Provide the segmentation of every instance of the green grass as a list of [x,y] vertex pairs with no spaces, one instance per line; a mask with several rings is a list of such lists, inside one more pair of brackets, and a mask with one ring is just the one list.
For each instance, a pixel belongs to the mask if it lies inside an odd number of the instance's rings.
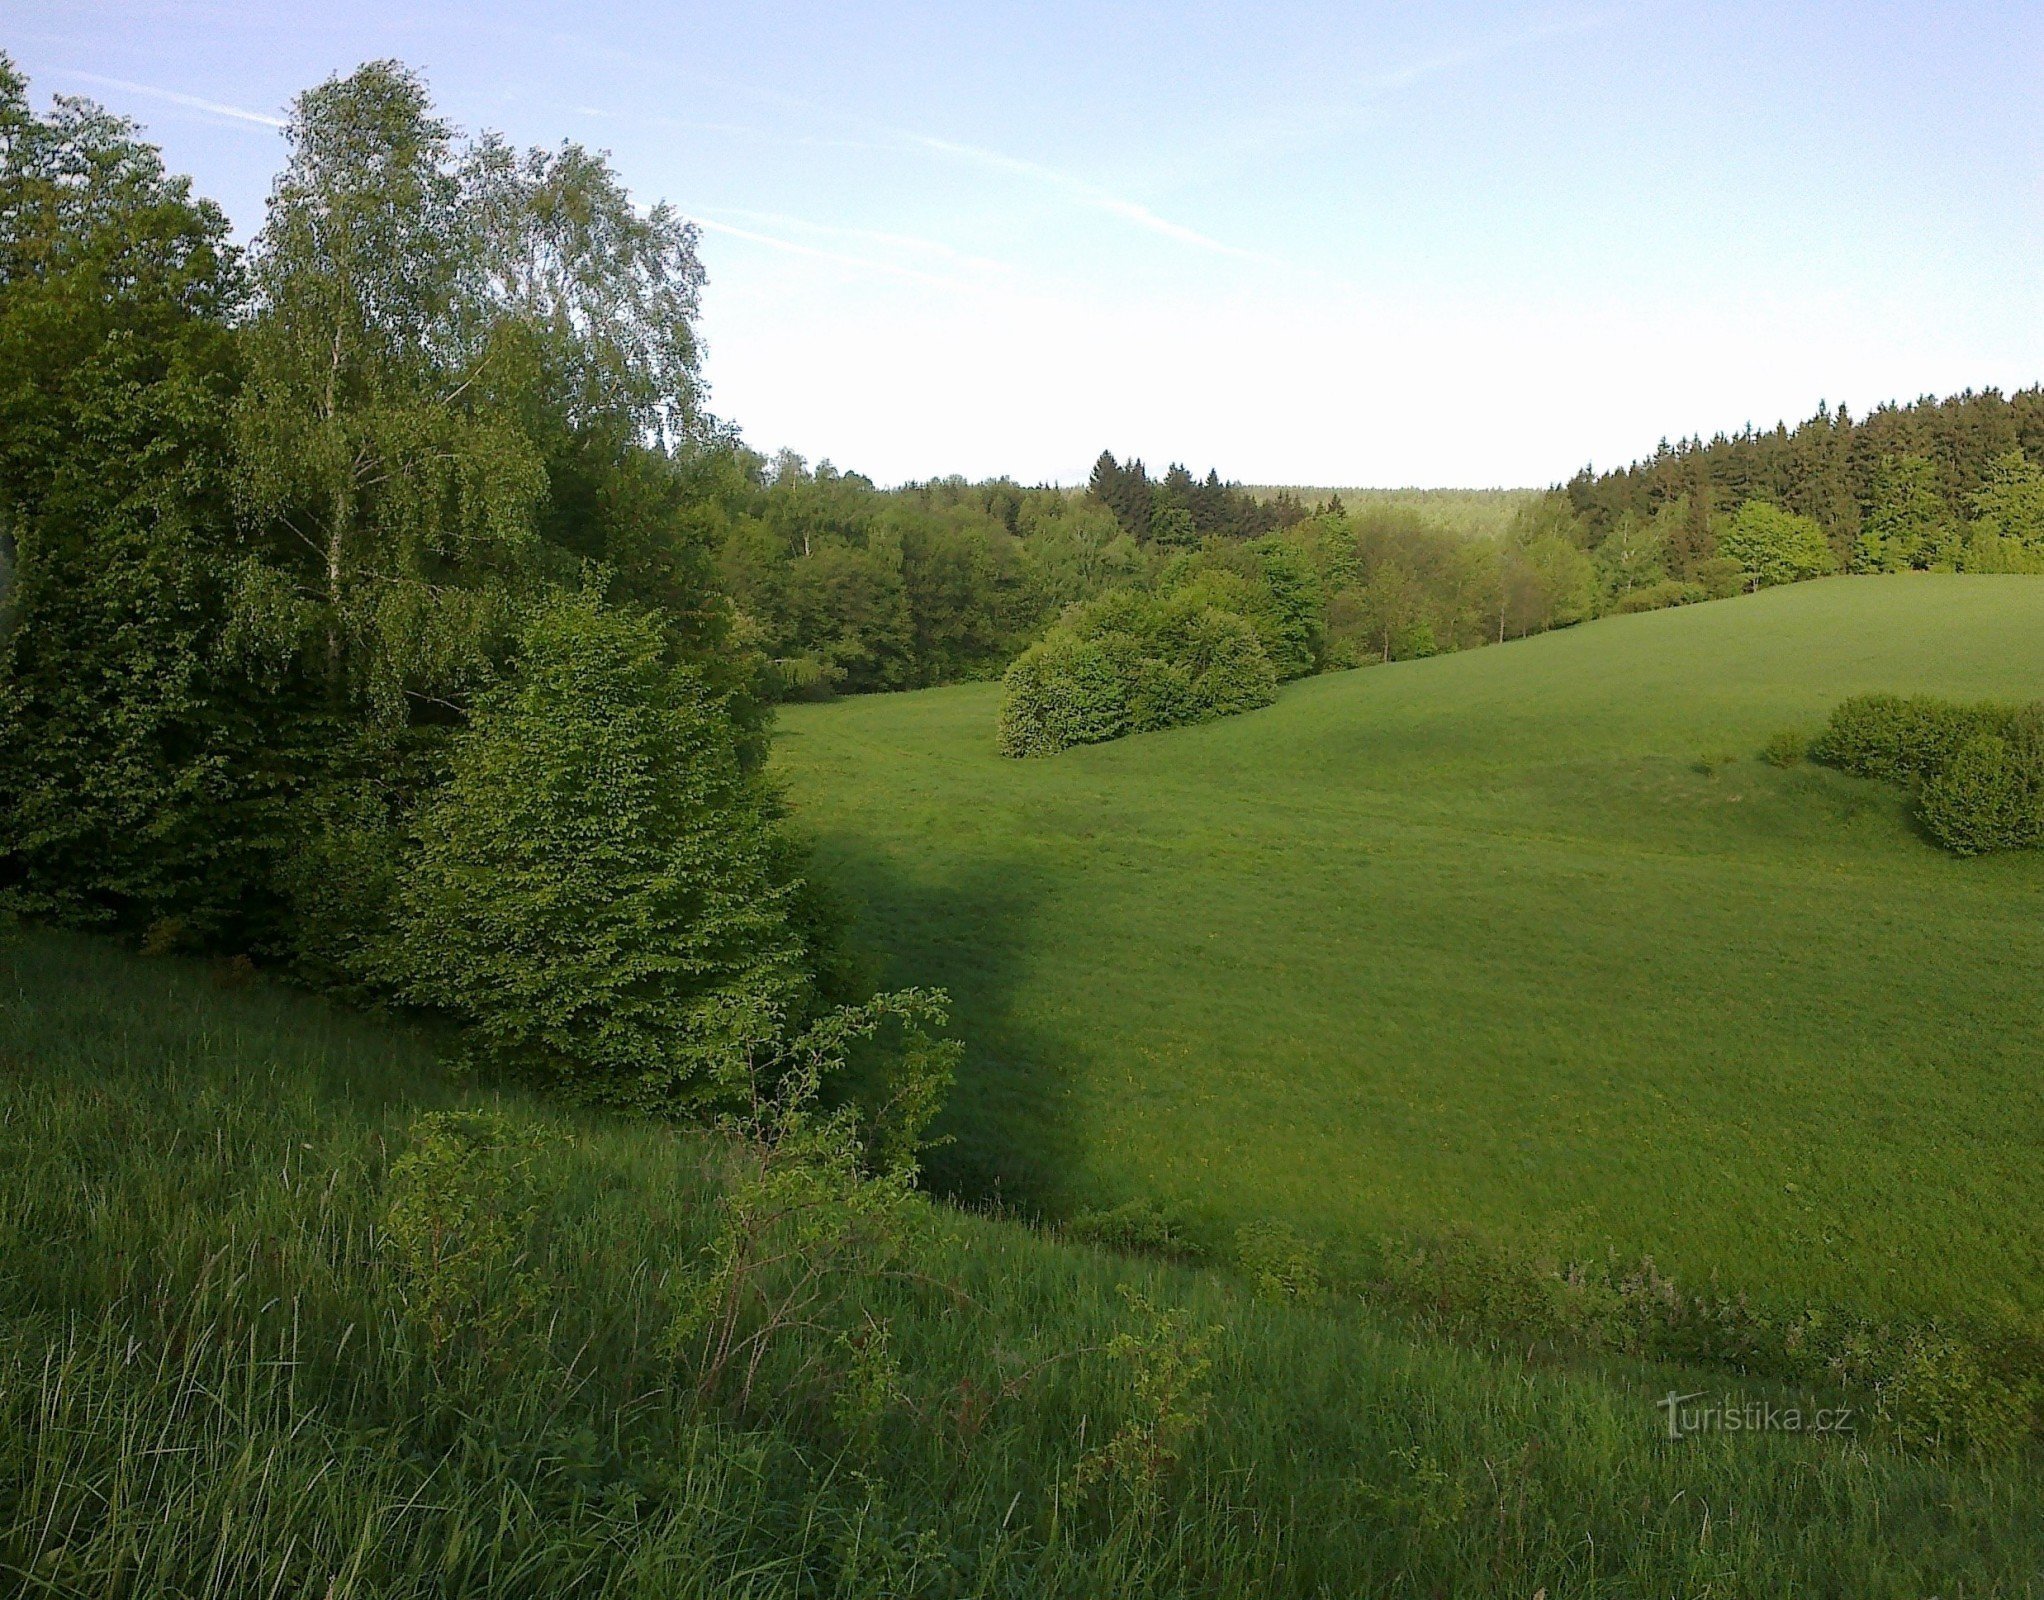
[[1462,1227],[1509,1249],[1590,1259],[1650,1257],[1681,1282],[1875,1315],[2044,1315],[2043,856],[1956,860],[1919,837],[1900,792],[1808,766],[1777,770],[1757,754],[1784,725],[1814,729],[1841,696],[1880,689],[2013,698],[2044,696],[2044,582],[2026,578],[1906,576],[1819,582],[1292,685],[1269,711],[1023,763],[994,753],[995,686],[967,686],[785,710],[777,760],[828,873],[857,901],[860,943],[885,952],[885,977],[948,986],[970,1054],[947,1126],[944,1181],[1057,1214],[1146,1195],[1183,1209],[1215,1244],[1251,1219],[1283,1218],[1365,1265],[1380,1238],[1426,1238]]
[[[581,1115],[451,1080],[410,1032],[173,960],[144,961],[83,939],[37,933],[0,956],[0,1591],[45,1596],[676,1597],[1243,1595],[1754,1596],[2038,1596],[2044,1589],[2044,1488],[2033,1462],[1990,1467],[1902,1458],[1859,1438],[1717,1435],[1666,1443],[1654,1397],[1725,1380],[1622,1363],[1550,1366],[1403,1335],[1356,1306],[1313,1309],[1252,1303],[1224,1280],[1104,1257],[1005,1223],[940,1212],[925,1265],[972,1296],[888,1290],[909,1398],[870,1440],[842,1438],[809,1402],[779,1394],[750,1414],[703,1415],[656,1346],[714,1193],[715,1148],[697,1136]],[[408,1337],[378,1225],[388,1172],[418,1111],[484,1102],[547,1136],[529,1315],[468,1367],[433,1368]],[[1125,1375],[1097,1348],[1122,1319],[1114,1285],[1127,1280],[1223,1329],[1211,1412],[1147,1535],[1061,1497],[1078,1455],[1127,1409]],[[1058,1351],[1073,1353],[972,1431],[956,1420],[958,1396]]]
[[1472,537],[1495,537],[1506,531],[1521,509],[1539,499],[1546,491],[1532,488],[1496,488],[1492,489],[1268,486],[1252,486],[1249,492],[1265,500],[1283,492],[1295,495],[1310,507],[1337,495],[1350,510],[1401,509],[1414,511],[1450,531]]

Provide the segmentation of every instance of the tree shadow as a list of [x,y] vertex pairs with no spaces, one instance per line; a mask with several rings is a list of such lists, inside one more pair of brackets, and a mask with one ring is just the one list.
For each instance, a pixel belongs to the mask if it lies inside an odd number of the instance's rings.
[[1043,877],[1017,861],[982,862],[948,877],[913,860],[838,839],[817,842],[814,870],[851,918],[850,938],[862,986],[942,988],[951,998],[952,1033],[965,1043],[957,1081],[932,1132],[941,1141],[925,1158],[925,1180],[931,1191],[965,1205],[996,1205],[1028,1216],[1055,1217],[1067,1212],[1082,1178],[1084,1151],[1071,1115],[1078,1086],[1073,1040],[1055,1036],[1019,1013],[1017,990],[1048,886]]

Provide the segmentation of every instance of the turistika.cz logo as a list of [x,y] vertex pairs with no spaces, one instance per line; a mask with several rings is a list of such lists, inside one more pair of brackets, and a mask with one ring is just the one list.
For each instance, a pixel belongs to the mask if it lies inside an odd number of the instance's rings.
[[1668,1438],[1675,1440],[1701,1433],[1775,1432],[1850,1433],[1855,1431],[1855,1407],[1845,1406],[1809,1410],[1729,1395],[1707,1400],[1704,1391],[1684,1395],[1671,1392],[1655,1404],[1665,1412]]

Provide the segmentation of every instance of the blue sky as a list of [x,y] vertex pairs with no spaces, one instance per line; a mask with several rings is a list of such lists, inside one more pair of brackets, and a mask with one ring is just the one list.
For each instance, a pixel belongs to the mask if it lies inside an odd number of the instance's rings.
[[2044,4],[1223,5],[458,3],[191,4],[14,0],[0,38],[42,93],[86,93],[140,121],[249,234],[282,151],[276,123],[295,91],[371,56],[397,56],[424,70],[449,117],[530,143],[572,139],[609,150],[636,196],[668,199],[703,224],[711,404],[761,448],[789,447],[890,482],[950,472],[1073,481],[1103,446],[1256,482],[1537,484],[1650,451],[1658,438],[1969,386],[2019,387],[2044,380]]

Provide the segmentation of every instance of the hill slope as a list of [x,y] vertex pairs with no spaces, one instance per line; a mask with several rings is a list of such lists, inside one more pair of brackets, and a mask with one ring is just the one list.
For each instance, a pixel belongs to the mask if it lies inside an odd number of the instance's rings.
[[2044,581],[1910,575],[1802,585],[1717,604],[1617,619],[1475,652],[1304,681],[1265,713],[1018,764],[994,754],[992,684],[789,709],[777,754],[797,808],[897,976],[950,987],[972,1052],[950,1121],[949,1181],[1058,1210],[1146,1195],[1180,1205],[1219,1238],[1247,1219],[1282,1217],[1359,1256],[1380,1236],[1427,1237],[1459,1226],[1524,1250],[1655,1258],[1665,1270],[1777,1300],[1929,1314],[1956,1306],[2044,1310],[2044,1084],[2035,1045],[2044,1016],[2044,858],[1951,859],[1917,837],[1900,794],[1821,770],[1764,767],[1752,754],[1783,725],[1815,726],[1840,696],[1873,688],[2026,697],[2044,694]]
[[[518,1596],[1004,1600],[1132,1594],[1330,1597],[1402,1592],[1521,1596],[2035,1595],[2044,1528],[2037,1464],[1915,1460],[1885,1449],[1879,1433],[1664,1436],[1657,1398],[1723,1378],[1625,1362],[1548,1366],[1404,1335],[1356,1307],[1255,1304],[1227,1280],[1103,1256],[996,1221],[937,1213],[922,1264],[961,1297],[906,1284],[872,1292],[893,1321],[904,1396],[869,1432],[847,1432],[798,1387],[744,1406],[691,1404],[694,1385],[659,1337],[684,1300],[678,1271],[701,1250],[717,1164],[704,1140],[450,1082],[422,1041],[401,1029],[257,986],[225,991],[195,963],[141,960],[81,939],[39,934],[0,952],[0,1591],[44,1595],[324,1595],[336,1600]],[[533,1140],[536,1219],[488,1340],[431,1353],[406,1307],[413,1287],[389,1239],[393,1161],[416,1148],[418,1112],[491,1106]],[[1129,1373],[1105,1345],[1130,1320],[1121,1282],[1217,1331],[1212,1405],[1152,1523],[1072,1498],[1081,1452],[1133,1414]],[[1743,1384],[1744,1398],[1791,1404],[1782,1390]]]

